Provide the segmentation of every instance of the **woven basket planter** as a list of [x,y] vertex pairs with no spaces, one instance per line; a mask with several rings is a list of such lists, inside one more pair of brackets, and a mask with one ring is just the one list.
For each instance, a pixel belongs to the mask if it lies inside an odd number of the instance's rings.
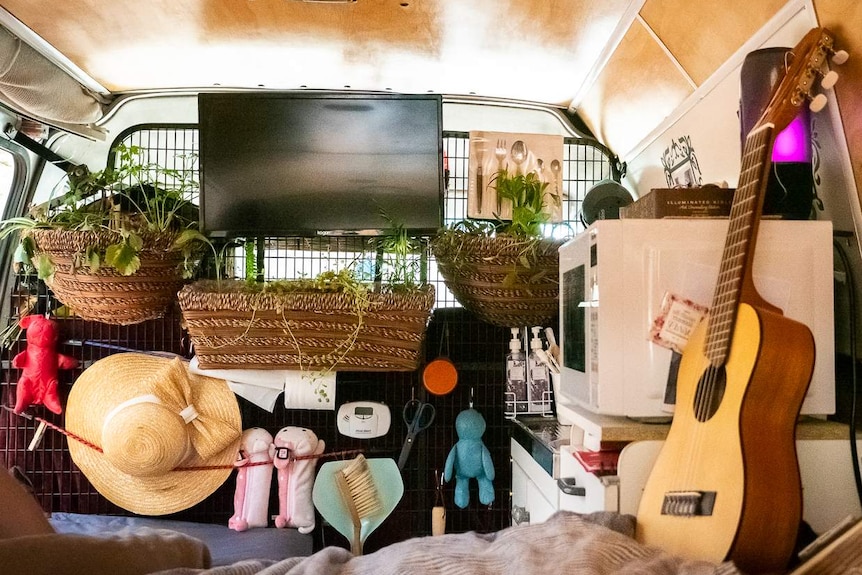
[[[563,240],[544,240],[534,243],[503,235],[493,237],[464,234],[456,238],[439,236],[430,244],[440,272],[447,286],[461,305],[486,322],[499,327],[546,326],[556,317],[559,307],[559,248]],[[525,266],[525,257],[530,266]]]
[[119,241],[119,233],[107,231],[78,231],[35,228],[28,231],[36,245],[36,253],[46,253],[54,263],[55,271],[53,278],[48,285],[58,300],[72,309],[75,314],[83,319],[116,325],[128,325],[162,317],[176,297],[177,292],[184,283],[181,266],[183,259],[182,253],[170,249],[177,236],[175,232],[142,235],[145,247],[139,254],[141,265],[137,272],[128,276],[122,275],[112,268],[104,265],[93,273],[88,266],[74,265],[77,258],[90,246],[103,251],[106,247]]
[[215,281],[208,280],[186,285],[177,296],[201,369],[230,368],[287,369],[353,371],[412,371],[419,367],[424,336],[434,301],[433,285],[408,294],[386,293],[368,293],[370,304],[363,313],[360,325],[354,310],[353,296],[345,293],[329,292],[253,293],[244,290],[241,281],[222,281],[218,287]]

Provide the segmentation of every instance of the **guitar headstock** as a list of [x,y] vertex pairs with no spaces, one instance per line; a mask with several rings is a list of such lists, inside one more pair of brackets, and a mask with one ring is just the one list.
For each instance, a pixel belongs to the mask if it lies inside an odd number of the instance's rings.
[[811,109],[816,112],[826,105],[826,96],[821,93],[814,96],[815,81],[822,76],[821,86],[825,89],[831,89],[839,78],[835,71],[823,72],[827,57],[831,55],[833,63],[842,64],[848,59],[847,53],[843,51],[836,51],[834,47],[834,37],[831,32],[824,28],[814,28],[808,32],[789,54],[791,60],[783,79],[775,90],[767,107],[752,131],[766,124],[773,124],[777,132],[785,128],[797,115],[800,107],[809,101]]

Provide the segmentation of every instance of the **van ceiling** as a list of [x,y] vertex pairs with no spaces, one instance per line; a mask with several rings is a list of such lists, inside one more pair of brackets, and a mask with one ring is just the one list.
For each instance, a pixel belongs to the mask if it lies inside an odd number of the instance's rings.
[[298,0],[113,0],[109,2],[36,0],[2,0],[2,6],[112,93],[163,88],[238,87],[353,89],[486,95],[567,105],[587,77],[625,13],[630,0],[570,2],[519,0],[358,0],[354,2],[305,2]]
[[96,82],[96,90],[114,94],[168,88],[236,88],[385,90],[483,96],[540,102],[575,109],[598,138],[618,154],[624,155],[674,110],[788,2],[784,0],[729,0],[698,2],[687,0],[358,0],[354,2],[293,0],[64,0],[0,0],[12,22],[42,38],[49,52],[59,53]]

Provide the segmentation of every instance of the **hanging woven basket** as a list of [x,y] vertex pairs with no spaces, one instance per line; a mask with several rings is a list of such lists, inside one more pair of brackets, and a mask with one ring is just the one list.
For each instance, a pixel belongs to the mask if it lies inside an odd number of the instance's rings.
[[368,293],[368,304],[357,316],[355,295],[342,292],[303,291],[280,293],[248,291],[242,281],[232,280],[226,281],[202,280],[186,286],[177,294],[184,321],[202,369],[233,368],[368,371],[413,371],[419,367],[424,337],[434,300],[434,289],[431,285],[406,293]]
[[116,325],[128,325],[163,317],[184,282],[182,275],[183,253],[170,249],[177,237],[177,232],[149,233],[141,234],[145,246],[138,255],[141,262],[140,268],[132,275],[124,276],[105,264],[93,272],[88,266],[77,263],[89,246],[103,252],[107,246],[120,242],[120,234],[109,230],[91,231],[36,229],[26,232],[34,240],[36,253],[48,255],[54,264],[55,272],[52,280],[46,282],[56,298],[82,319]]
[[524,240],[505,235],[493,236],[463,234],[447,231],[435,237],[431,245],[440,272],[447,286],[459,303],[482,320],[498,327],[547,326],[557,316],[559,305],[559,259],[558,250],[564,240]]

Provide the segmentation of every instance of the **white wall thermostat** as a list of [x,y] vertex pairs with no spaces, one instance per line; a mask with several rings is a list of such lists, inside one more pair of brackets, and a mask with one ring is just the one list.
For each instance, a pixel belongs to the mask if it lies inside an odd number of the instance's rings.
[[391,422],[391,415],[388,406],[382,403],[367,401],[360,401],[346,403],[340,406],[337,415],[337,428],[340,433],[349,437],[364,439],[380,437],[388,432]]

